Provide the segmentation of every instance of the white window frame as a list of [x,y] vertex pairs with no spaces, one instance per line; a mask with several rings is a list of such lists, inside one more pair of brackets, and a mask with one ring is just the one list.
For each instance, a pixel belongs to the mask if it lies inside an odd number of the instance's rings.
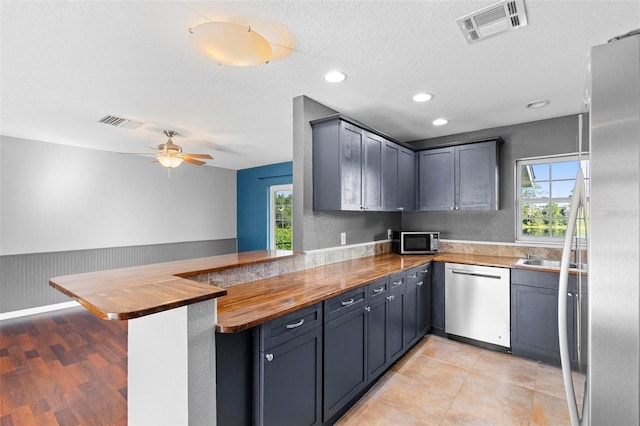
[[[289,190],[293,193],[293,184],[283,184],[281,185],[274,185],[270,186],[269,207],[269,248],[272,250],[276,250],[275,243],[275,221],[276,221],[274,213],[275,209],[275,194],[276,192]],[[291,221],[293,227],[293,215]]]
[[[522,165],[549,164],[572,161],[578,161],[585,172],[585,180],[587,187],[589,179],[588,170],[588,162],[589,158],[588,153],[570,153],[557,155],[536,157],[519,159],[515,161],[514,169],[515,179],[514,178],[515,186],[514,206],[515,214],[515,231],[516,243],[535,243],[561,246],[564,241],[564,236],[560,237],[546,236],[529,236],[522,234],[522,207],[523,203],[522,192],[522,176],[520,169]],[[571,203],[571,198],[553,198],[552,195],[553,184],[554,180],[550,169],[549,182],[550,180],[549,196],[546,200],[550,203],[554,202]],[[567,179],[557,179],[554,181],[558,182]],[[587,160],[587,164],[581,163]]]

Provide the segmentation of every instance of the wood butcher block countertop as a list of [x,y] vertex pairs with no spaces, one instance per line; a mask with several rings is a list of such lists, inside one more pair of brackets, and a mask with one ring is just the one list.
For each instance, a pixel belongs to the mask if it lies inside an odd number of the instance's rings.
[[516,266],[517,258],[453,253],[441,253],[434,255],[400,255],[389,253],[347,261],[340,262],[234,286],[227,289],[227,295],[218,300],[218,314],[216,332],[232,333],[244,330],[302,308],[322,301],[343,293],[349,290],[372,282],[379,278],[432,261],[450,262],[510,268]]
[[52,278],[48,284],[77,301],[100,318],[112,320],[127,320],[223,296],[228,292],[224,289],[186,278],[206,273],[293,257],[301,253],[276,250],[262,250],[155,264],[72,275]]

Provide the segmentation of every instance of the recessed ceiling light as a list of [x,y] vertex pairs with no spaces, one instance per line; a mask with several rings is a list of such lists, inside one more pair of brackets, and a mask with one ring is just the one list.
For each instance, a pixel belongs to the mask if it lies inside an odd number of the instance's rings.
[[430,95],[432,94],[421,92],[423,93],[418,93],[414,95],[412,99],[413,99],[414,102],[426,102],[432,99],[433,95]]
[[347,78],[346,74],[340,71],[334,70],[335,71],[330,71],[326,73],[324,77],[327,82],[334,83],[338,83],[343,81]]
[[439,118],[434,120],[433,120],[432,124],[435,126],[440,126],[444,125],[448,123],[448,120],[444,118]]
[[542,99],[544,100],[539,100],[533,101],[527,104],[525,108],[534,109],[541,108],[546,106],[550,104],[550,100],[546,99]]

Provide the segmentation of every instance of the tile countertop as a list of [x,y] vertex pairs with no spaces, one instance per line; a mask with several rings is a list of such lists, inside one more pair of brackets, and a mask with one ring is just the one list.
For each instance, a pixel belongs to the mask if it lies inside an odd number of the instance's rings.
[[227,269],[294,257],[302,253],[297,252],[276,250],[261,250],[200,258],[94,272],[50,278],[49,285],[77,301],[86,308],[100,318],[111,320],[127,320],[226,295],[225,289],[199,282],[188,278],[198,275]]
[[492,256],[444,252],[433,255],[400,255],[389,253],[331,264],[238,285],[227,288],[227,295],[218,299],[218,314],[216,331],[222,333],[233,333],[242,331],[294,311],[325,300],[393,273],[400,272],[431,261],[458,263],[508,268],[515,268],[542,271],[558,272],[557,270],[541,268],[533,268],[517,264],[518,257]]

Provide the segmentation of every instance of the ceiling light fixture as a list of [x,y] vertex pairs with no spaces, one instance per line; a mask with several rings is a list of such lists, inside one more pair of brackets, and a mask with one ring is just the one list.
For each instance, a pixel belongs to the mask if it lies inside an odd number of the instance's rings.
[[343,81],[347,78],[346,74],[342,72],[337,70],[333,70],[326,73],[324,77],[325,81],[332,83],[338,83]]
[[165,130],[164,133],[169,138],[167,142],[158,146],[159,151],[156,155],[156,159],[162,166],[170,169],[178,167],[184,160],[185,156],[182,152],[182,148],[179,146],[173,143],[171,138],[177,134],[175,131]]
[[432,124],[435,126],[441,126],[447,124],[449,121],[447,119],[443,118],[439,118],[434,120],[433,120]]
[[432,99],[433,95],[432,95],[428,93],[422,92],[414,95],[412,99],[413,99],[414,102],[420,102],[418,103],[425,102],[426,102]]
[[256,32],[249,26],[244,26],[226,22],[205,22],[189,29],[197,48],[215,60],[219,64],[237,67],[249,67],[261,65],[269,62],[273,53],[271,45],[263,36]]
[[538,100],[530,102],[526,105],[526,108],[531,109],[543,108],[550,104],[550,100],[546,99],[541,99],[543,100]]

